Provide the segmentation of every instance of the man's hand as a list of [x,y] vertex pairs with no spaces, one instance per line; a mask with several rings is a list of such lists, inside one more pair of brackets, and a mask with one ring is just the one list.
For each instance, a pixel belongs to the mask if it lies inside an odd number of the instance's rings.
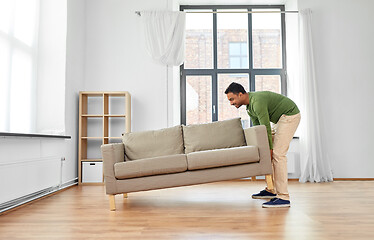
[[273,149],[270,149],[271,161],[273,158]]

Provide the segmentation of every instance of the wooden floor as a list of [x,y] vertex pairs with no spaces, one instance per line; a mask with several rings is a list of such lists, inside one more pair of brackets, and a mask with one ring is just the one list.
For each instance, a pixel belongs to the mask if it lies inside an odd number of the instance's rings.
[[265,200],[253,200],[249,195],[262,189],[264,185],[264,181],[234,181],[136,193],[129,194],[127,199],[123,199],[120,194],[116,196],[117,211],[113,212],[109,211],[109,202],[102,186],[76,186],[57,194],[0,216],[0,239],[139,239],[293,239],[374,239],[374,181],[347,181],[319,184],[290,182],[289,187],[292,207],[288,209],[265,209],[260,206]]

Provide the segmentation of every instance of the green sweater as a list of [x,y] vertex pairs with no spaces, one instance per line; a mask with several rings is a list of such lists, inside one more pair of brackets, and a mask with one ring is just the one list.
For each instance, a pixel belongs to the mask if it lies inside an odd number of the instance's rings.
[[300,112],[296,104],[290,99],[280,94],[272,92],[266,91],[260,91],[258,92],[248,92],[249,98],[249,103],[250,104],[246,105],[247,112],[250,117],[252,121],[253,125],[265,125],[267,129],[269,145],[271,150],[273,148],[272,136],[271,132],[270,121],[276,124],[281,116],[284,114],[289,116],[294,115]]

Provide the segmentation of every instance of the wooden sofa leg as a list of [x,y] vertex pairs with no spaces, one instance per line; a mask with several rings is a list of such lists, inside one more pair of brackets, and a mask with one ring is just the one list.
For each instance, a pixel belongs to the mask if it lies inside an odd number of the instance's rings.
[[267,183],[267,188],[270,190],[274,190],[273,179],[271,174],[267,174],[269,175],[265,175],[266,185]]
[[115,205],[115,195],[109,195],[110,210],[113,211],[115,211],[116,210]]
[[127,193],[124,193],[123,196],[124,199],[128,198],[128,197]]

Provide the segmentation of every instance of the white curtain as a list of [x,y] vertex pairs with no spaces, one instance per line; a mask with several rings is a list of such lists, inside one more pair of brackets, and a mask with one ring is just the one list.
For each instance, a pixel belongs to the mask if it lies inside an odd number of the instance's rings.
[[185,28],[186,17],[185,12],[161,11],[142,11],[141,15],[144,25],[147,49],[154,60],[162,64],[178,66],[182,64],[184,60],[184,50]]
[[320,119],[317,92],[317,86],[313,53],[311,21],[311,9],[307,9],[299,11],[299,62],[300,84],[300,98],[302,119],[300,125],[300,147],[301,173],[300,182],[324,182],[333,180],[332,172],[329,160],[321,140]]

